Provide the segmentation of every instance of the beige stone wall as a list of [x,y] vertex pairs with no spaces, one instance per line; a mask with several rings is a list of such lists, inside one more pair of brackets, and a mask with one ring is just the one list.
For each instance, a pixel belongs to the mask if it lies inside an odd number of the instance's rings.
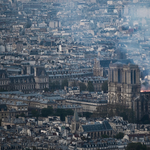
[[137,65],[133,65],[129,64],[130,65],[114,64],[110,64],[109,72],[108,85],[108,99],[109,103],[120,103],[125,105],[130,108],[132,108],[132,102],[140,93],[140,71]]

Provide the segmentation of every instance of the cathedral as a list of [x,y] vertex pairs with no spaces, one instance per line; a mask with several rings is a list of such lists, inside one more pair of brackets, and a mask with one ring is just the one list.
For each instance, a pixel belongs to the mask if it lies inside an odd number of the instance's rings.
[[133,105],[134,101],[135,98],[140,95],[140,88],[141,90],[140,81],[140,71],[138,65],[132,64],[126,64],[119,62],[115,62],[117,63],[110,63],[109,67],[108,80],[108,102],[112,104],[116,104],[117,103],[122,104],[128,107],[133,109]]

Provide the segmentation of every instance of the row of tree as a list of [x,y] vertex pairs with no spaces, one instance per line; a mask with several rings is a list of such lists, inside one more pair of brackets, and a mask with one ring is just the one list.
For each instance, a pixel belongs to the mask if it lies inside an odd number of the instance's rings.
[[52,91],[62,89],[65,87],[63,86],[67,86],[68,88],[68,80],[64,79],[66,80],[63,80],[61,84],[60,83],[59,81],[52,81],[54,82],[50,81],[49,82],[49,89]]
[[68,115],[73,115],[74,113],[75,112],[71,109],[54,109],[51,107],[47,107],[49,108],[44,108],[40,111],[36,109],[34,109],[31,111],[32,117],[38,117],[36,118],[41,117],[56,116],[60,116],[61,121],[65,121],[65,117]]
[[[92,82],[90,81],[89,80],[87,87],[84,83],[80,82],[80,83],[74,81],[74,82],[70,85],[74,87],[79,86],[80,87],[80,91],[85,91],[94,92],[94,86]],[[66,78],[65,81],[64,79],[60,85],[60,82],[58,81],[53,81],[55,82],[49,81],[49,85],[51,85],[49,87],[51,91],[58,90],[59,89],[63,89],[65,85],[66,86],[68,87],[68,81]],[[102,85],[102,91],[107,92],[108,90],[108,83],[106,80]]]
[[132,109],[130,109],[123,105],[119,104],[108,104],[106,105],[98,106],[96,111],[93,113],[93,117],[100,117],[104,118],[108,117],[109,118],[115,116],[119,116],[123,117],[124,120],[129,120],[127,121],[131,122],[135,123],[136,122],[135,117],[135,115]]

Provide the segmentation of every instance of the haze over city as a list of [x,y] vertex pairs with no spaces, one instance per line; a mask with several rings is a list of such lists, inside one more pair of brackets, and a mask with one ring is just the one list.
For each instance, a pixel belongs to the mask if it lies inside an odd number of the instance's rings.
[[150,0],[0,0],[0,134],[0,149],[5,150],[98,150],[150,150],[150,47]]

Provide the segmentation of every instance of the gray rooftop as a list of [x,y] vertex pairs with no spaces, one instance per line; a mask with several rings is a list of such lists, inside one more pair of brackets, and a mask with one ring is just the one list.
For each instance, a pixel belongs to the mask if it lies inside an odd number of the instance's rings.
[[108,122],[109,121],[105,121],[101,124],[96,124],[88,125],[84,125],[82,126],[84,131],[84,132],[88,132],[101,131],[112,130],[112,128]]

